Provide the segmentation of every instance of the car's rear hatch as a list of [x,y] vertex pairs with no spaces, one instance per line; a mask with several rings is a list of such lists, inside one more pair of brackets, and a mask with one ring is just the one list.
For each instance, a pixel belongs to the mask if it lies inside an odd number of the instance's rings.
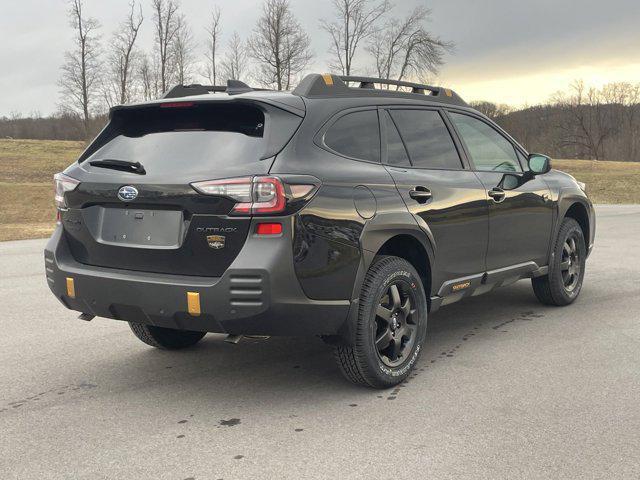
[[275,156],[289,140],[301,122],[301,112],[250,99],[227,99],[223,101],[183,101],[119,108],[112,111],[110,123],[75,164],[64,173],[80,181],[76,189],[65,194],[68,210],[61,215],[65,235],[74,258],[84,264],[141,271],[185,275],[220,276],[237,256],[248,235],[250,216],[236,217],[228,215],[235,204],[230,198],[199,194],[190,184],[200,181],[267,174]]

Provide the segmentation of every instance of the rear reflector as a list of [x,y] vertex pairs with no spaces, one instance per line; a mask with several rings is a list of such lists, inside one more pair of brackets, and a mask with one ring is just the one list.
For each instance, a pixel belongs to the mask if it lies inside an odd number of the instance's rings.
[[278,223],[258,223],[256,230],[256,234],[261,235],[276,235],[281,234],[283,229],[282,224]]
[[198,292],[187,292],[187,301],[188,311],[191,316],[199,316],[201,313],[200,301]]
[[75,298],[75,290],[74,279],[71,277],[67,277],[66,280],[67,296],[71,298]]

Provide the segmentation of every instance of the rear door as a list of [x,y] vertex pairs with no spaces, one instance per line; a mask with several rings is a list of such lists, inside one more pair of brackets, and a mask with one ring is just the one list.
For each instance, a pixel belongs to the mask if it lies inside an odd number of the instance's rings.
[[433,234],[436,262],[434,269],[434,294],[445,281],[475,275],[480,277],[485,270],[485,258],[488,234],[486,193],[483,186],[474,173],[465,167],[453,138],[440,112],[436,109],[408,108],[381,109],[385,151],[385,162],[409,210],[426,224]]
[[[288,141],[301,121],[300,117],[275,107],[246,101],[175,102],[118,109],[113,112],[110,123],[77,162],[64,172],[81,182],[76,189],[66,194],[69,209],[61,214],[64,233],[72,254],[77,261],[91,265],[149,272],[204,276],[220,276],[236,257],[246,240],[251,217],[229,215],[236,202],[226,196],[201,195],[190,185],[195,182],[267,174],[275,155]],[[139,163],[139,168],[128,168],[121,163]]]
[[524,157],[507,137],[483,119],[463,113],[448,111],[449,117],[459,135],[477,174],[487,191],[489,210],[489,243],[487,255],[487,269],[492,270],[534,261],[540,266],[546,265],[552,226],[553,207],[548,186],[540,176],[533,176],[524,172]]

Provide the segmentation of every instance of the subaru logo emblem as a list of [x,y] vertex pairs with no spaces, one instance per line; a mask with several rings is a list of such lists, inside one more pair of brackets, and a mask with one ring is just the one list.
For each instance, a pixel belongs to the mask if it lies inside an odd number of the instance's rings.
[[119,189],[117,194],[118,198],[122,201],[131,201],[136,199],[138,195],[138,191],[135,187],[131,186],[124,186]]

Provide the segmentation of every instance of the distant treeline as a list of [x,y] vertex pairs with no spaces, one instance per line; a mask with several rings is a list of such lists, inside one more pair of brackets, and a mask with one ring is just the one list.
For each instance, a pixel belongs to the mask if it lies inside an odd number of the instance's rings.
[[85,123],[81,116],[70,113],[62,113],[54,116],[44,117],[37,116],[25,117],[16,114],[9,117],[0,117],[0,139],[12,138],[17,139],[60,140],[84,140],[95,137],[107,122],[107,115],[93,116],[89,121],[89,136],[85,130]]
[[600,89],[591,88],[587,89],[582,82],[574,82],[568,92],[555,94],[548,104],[515,110],[507,106],[497,105],[487,102],[475,102],[473,106],[492,118],[513,136],[530,152],[544,153],[556,158],[631,161],[640,161],[640,84],[616,83],[609,84]]

